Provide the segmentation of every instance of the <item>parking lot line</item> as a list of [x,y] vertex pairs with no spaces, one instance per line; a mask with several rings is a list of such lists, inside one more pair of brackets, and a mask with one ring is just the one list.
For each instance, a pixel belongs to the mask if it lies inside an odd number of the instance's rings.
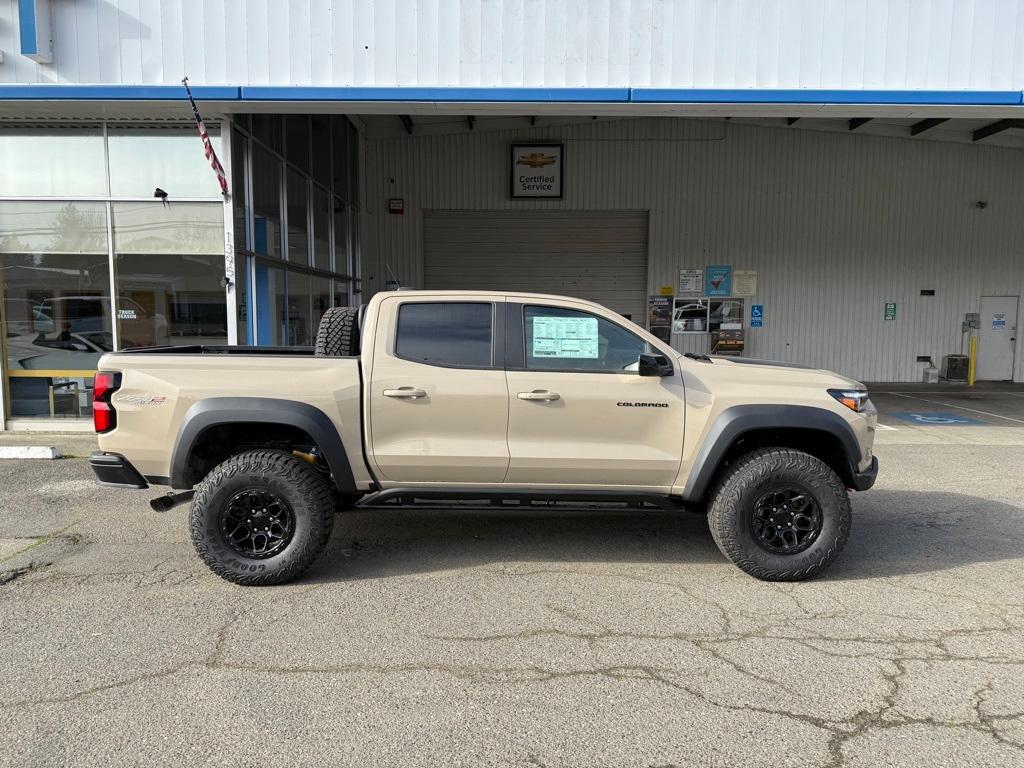
[[984,415],[995,418],[999,418],[1020,424],[1024,424],[1024,420],[993,413],[986,411],[966,407],[942,401],[919,397],[903,393],[891,392],[884,392],[883,394],[921,401]]

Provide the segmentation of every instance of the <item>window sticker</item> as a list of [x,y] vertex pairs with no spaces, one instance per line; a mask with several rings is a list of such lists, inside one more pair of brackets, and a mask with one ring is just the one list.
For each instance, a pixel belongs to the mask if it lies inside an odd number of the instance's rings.
[[598,330],[598,320],[594,317],[533,317],[533,357],[588,359],[596,359],[599,355]]

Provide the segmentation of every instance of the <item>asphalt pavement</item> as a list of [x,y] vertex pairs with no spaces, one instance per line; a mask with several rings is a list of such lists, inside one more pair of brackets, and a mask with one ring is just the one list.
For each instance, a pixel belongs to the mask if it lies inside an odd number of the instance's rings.
[[[751,579],[723,560],[700,516],[659,511],[448,508],[340,513],[327,552],[300,582],[278,588],[241,588],[219,580],[198,561],[187,538],[185,506],[160,516],[145,503],[158,491],[129,492],[96,487],[85,460],[0,461],[0,766],[100,765],[561,766],[1022,766],[1024,755],[1024,389],[917,388],[876,388],[883,421],[876,448],[882,468],[875,490],[853,496],[854,526],[848,547],[824,578],[796,584],[767,584]],[[89,437],[42,436],[77,457],[89,453]]]

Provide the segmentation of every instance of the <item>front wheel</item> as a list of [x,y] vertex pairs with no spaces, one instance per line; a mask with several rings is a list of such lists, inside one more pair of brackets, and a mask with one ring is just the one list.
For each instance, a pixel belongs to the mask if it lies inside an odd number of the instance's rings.
[[331,487],[326,478],[308,463],[284,451],[265,449],[238,454],[218,465],[199,485],[191,507],[190,526],[192,541],[199,555],[213,572],[229,581],[247,586],[278,584],[293,580],[303,573],[322,551],[331,533],[335,506]]
[[852,517],[850,501],[845,486],[833,470],[821,460],[800,451],[782,448],[768,448],[754,451],[740,458],[721,480],[711,500],[708,519],[713,538],[723,554],[746,573],[766,581],[793,581],[805,579],[820,573],[837,557],[847,541]]

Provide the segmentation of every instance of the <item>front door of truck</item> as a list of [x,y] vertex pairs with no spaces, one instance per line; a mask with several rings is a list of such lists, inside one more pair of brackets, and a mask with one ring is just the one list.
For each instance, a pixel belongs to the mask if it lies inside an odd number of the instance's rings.
[[506,352],[510,408],[508,438],[510,462],[506,483],[519,486],[574,485],[589,489],[609,486],[667,492],[679,471],[684,425],[684,389],[678,370],[666,377],[639,376],[638,355],[649,350],[648,343],[622,324],[588,312],[563,306],[512,303],[506,303]]
[[387,485],[437,483],[445,485],[502,483],[508,467],[509,455],[506,434],[508,419],[508,395],[503,366],[503,300],[461,300],[457,297],[411,296],[385,298],[380,307],[380,320],[373,344],[368,387],[368,450],[380,479]]

